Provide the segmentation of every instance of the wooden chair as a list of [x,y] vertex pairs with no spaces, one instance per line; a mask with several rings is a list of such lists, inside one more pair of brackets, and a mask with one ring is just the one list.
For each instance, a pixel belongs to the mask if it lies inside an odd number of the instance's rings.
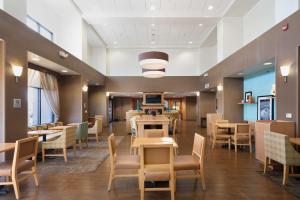
[[102,121],[100,119],[96,119],[95,122],[94,126],[93,127],[88,129],[88,139],[93,138],[95,138],[98,143],[99,143],[99,136],[101,132],[102,134]]
[[212,130],[212,137],[213,135],[212,144],[212,149],[214,149],[215,145],[215,144],[219,143],[217,144],[228,144],[228,150],[230,150],[231,140],[231,134],[230,136],[227,132],[221,131],[223,130],[218,129],[217,125],[213,125]]
[[83,142],[86,143],[87,148],[88,146],[88,122],[81,122],[83,123],[79,123],[76,130],[76,139],[78,142],[80,150],[81,148],[82,150],[82,144]]
[[136,153],[135,152],[135,150],[132,146],[133,143],[135,138],[136,138],[137,131],[136,116],[132,116],[134,117],[131,117],[129,121],[130,121],[131,133],[131,139],[130,150],[130,154]]
[[191,175],[180,175],[180,176],[175,173],[175,175],[176,179],[193,178],[201,179],[203,191],[204,189],[205,191],[206,187],[204,175],[204,160],[205,142],[205,138],[199,134],[195,133],[193,146],[192,155],[183,155],[175,156],[174,163],[174,168],[175,172],[184,171],[192,171],[195,173]]
[[140,166],[139,157],[137,156],[121,156],[117,155],[116,150],[116,145],[115,138],[114,134],[111,134],[108,138],[109,151],[110,159],[110,173],[108,187],[108,191],[112,190],[111,189],[111,186],[113,179],[117,178],[128,177],[138,177],[138,173],[134,174],[130,174],[120,175],[117,174],[117,171],[122,170],[139,170]]
[[39,184],[38,177],[37,178],[36,160],[38,144],[38,137],[29,137],[31,138],[22,139],[16,141],[14,155],[12,164],[10,163],[0,163],[0,176],[6,177],[6,181],[0,183],[0,185],[13,185],[16,198],[17,199],[21,198],[20,197],[19,183],[24,180],[28,179],[29,177],[33,176],[36,186],[40,185]]
[[[175,142],[177,143],[177,141],[178,141],[176,132],[177,128],[177,124],[178,120],[176,119],[174,119],[173,127],[173,131],[172,136]],[[178,148],[174,148],[175,154],[176,156],[178,153]]]
[[[173,145],[167,144],[161,145],[142,145],[140,148],[140,156],[141,156],[140,160],[141,166],[139,178],[140,190],[141,196],[141,200],[144,200],[144,193],[150,191],[171,191],[171,199],[174,200],[175,198],[175,180],[174,176],[173,155]],[[145,188],[145,181],[168,181],[169,183],[168,187]]]
[[55,126],[63,126],[64,125],[63,122],[59,121],[57,121],[56,123],[55,121]]
[[101,115],[95,115],[95,120],[97,120],[97,119],[101,121],[101,129],[100,131],[102,134],[103,130],[103,116]]
[[288,136],[286,135],[274,132],[265,132],[264,137],[265,160],[264,165],[264,173],[266,173],[267,168],[270,164],[272,160],[283,165],[283,176],[282,185],[286,185],[288,181],[288,176],[300,176],[300,174],[295,174],[289,172],[289,167],[298,166],[300,166],[300,153],[296,151],[290,142]]
[[163,129],[148,129],[144,130],[144,137],[149,138],[154,138],[165,137],[165,134]]
[[231,142],[235,147],[235,152],[237,152],[237,146],[249,146],[249,149],[251,153],[252,151],[252,147],[251,132],[250,125],[248,124],[236,124],[235,126],[235,130],[234,135],[231,136]]
[[[74,157],[76,157],[76,137],[75,135],[76,127],[74,126],[71,127],[68,127],[64,129],[61,135],[53,140],[47,141],[42,143],[42,159],[44,163],[45,157],[46,156],[63,156],[66,163],[67,161],[67,150],[69,147],[73,147]],[[60,154],[46,154],[46,150],[48,150],[49,149],[55,149],[53,150],[62,149],[64,153]]]

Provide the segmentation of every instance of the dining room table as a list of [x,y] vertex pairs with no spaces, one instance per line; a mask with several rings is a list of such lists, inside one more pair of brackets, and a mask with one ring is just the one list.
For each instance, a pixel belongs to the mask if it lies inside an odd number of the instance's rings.
[[0,153],[6,152],[9,151],[14,150],[15,146],[15,143],[0,143]]
[[40,130],[28,131],[28,136],[38,136],[38,137],[42,136],[44,142],[45,141],[47,140],[47,135],[49,135],[61,132],[61,130],[54,130],[51,129],[47,130]]
[[144,137],[144,134],[145,126],[150,125],[159,125],[163,127],[161,128],[164,132],[164,135],[167,136],[168,136],[169,126],[170,121],[169,118],[163,115],[158,115],[154,116],[150,115],[141,115],[143,116],[139,116],[136,118],[137,130],[137,137]]
[[292,143],[292,144],[300,146],[300,138],[289,138],[290,143]]
[[154,145],[171,144],[172,144],[174,148],[178,148],[178,145],[175,140],[171,137],[167,137],[151,138],[142,137],[139,137],[135,138],[133,143],[132,146],[134,148],[138,148],[143,145],[150,145],[148,144]]
[[73,126],[75,125],[63,125],[61,126],[57,126],[49,128],[49,130],[60,130],[61,131],[65,129],[66,128],[68,128]]

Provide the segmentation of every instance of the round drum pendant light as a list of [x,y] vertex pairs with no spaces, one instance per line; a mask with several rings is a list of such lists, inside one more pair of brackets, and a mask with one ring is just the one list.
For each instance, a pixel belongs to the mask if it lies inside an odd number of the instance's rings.
[[165,69],[167,65],[169,62],[168,54],[167,54],[163,52],[157,52],[153,51],[151,52],[146,52],[139,55],[139,63],[142,69],[143,76],[147,78],[160,78],[164,76],[165,74]]

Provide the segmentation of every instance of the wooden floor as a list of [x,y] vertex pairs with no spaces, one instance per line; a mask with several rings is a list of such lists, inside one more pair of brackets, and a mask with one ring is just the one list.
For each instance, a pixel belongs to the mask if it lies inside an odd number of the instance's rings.
[[[248,151],[240,151],[236,155],[234,151],[229,152],[227,148],[218,147],[213,151],[207,146],[206,150],[205,167],[206,183],[207,189],[204,193],[201,188],[201,185],[197,184],[192,180],[181,180],[177,182],[176,200],[194,199],[211,200],[239,200],[243,199],[256,200],[292,200],[297,198],[286,192],[282,187],[277,185],[255,172],[263,168],[254,160],[254,154],[251,155]],[[25,181],[21,186],[21,191],[22,199],[55,200],[53,199],[64,200],[90,200],[94,199],[107,200],[123,199],[126,200],[136,200],[140,199],[137,180],[132,178],[126,179],[119,179],[115,181],[111,192],[107,192],[107,185],[109,174],[109,163],[107,159],[95,172],[88,174],[76,174],[60,175],[56,174],[46,175],[39,171],[40,181],[40,187],[35,189],[33,180]],[[195,122],[182,122],[180,125],[179,144],[180,148],[180,154],[190,154],[191,152],[194,132],[199,132],[205,135],[205,129],[201,130],[195,126]],[[118,147],[118,152],[122,154],[128,154],[130,138],[125,131],[125,122],[117,122],[112,125],[113,132],[117,135],[126,135],[125,139]],[[169,192],[151,192],[146,194],[145,198],[150,200],[155,199],[159,200],[170,199]],[[0,200],[15,199],[12,189],[9,194],[0,196]],[[105,135],[109,134],[110,130],[105,130]]]

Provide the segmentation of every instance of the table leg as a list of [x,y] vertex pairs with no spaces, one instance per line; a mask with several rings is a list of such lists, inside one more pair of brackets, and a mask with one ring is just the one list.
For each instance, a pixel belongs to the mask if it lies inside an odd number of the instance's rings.
[[164,136],[167,137],[169,136],[169,131],[168,133],[169,129],[168,131],[168,125],[167,124],[163,124]]

